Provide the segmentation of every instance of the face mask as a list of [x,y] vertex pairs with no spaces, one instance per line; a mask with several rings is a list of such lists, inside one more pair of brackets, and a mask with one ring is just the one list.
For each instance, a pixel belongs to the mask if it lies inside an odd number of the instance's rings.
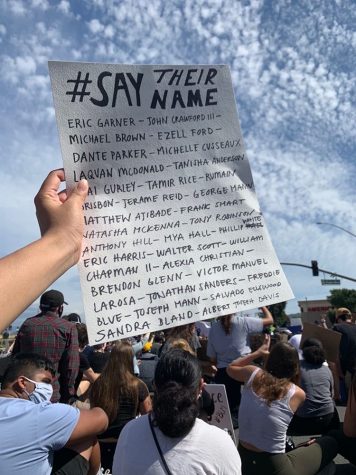
[[35,385],[35,390],[31,393],[27,393],[27,391],[25,391],[28,396],[29,400],[37,404],[42,403],[40,402],[50,401],[51,398],[53,393],[53,388],[51,384],[42,382],[37,382],[25,377],[25,379],[31,382]]

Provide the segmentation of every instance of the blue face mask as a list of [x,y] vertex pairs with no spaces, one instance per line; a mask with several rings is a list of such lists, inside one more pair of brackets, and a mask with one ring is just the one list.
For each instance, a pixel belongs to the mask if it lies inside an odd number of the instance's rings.
[[47,401],[50,401],[51,398],[53,393],[53,389],[52,384],[43,382],[37,382],[25,377],[25,379],[29,381],[35,385],[35,390],[31,393],[27,393],[29,392],[25,391],[28,396],[29,400],[37,404]]

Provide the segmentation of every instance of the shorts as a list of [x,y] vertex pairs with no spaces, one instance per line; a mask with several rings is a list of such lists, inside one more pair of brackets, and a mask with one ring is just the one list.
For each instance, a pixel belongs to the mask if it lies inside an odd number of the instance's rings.
[[53,460],[52,475],[87,475],[89,468],[89,461],[77,452],[71,449],[67,448],[62,448],[61,450],[54,452]]

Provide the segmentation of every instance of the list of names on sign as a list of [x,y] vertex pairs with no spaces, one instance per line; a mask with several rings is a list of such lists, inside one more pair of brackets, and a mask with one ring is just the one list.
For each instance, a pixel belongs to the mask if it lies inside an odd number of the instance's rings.
[[90,341],[94,344],[211,318],[289,299],[293,296],[272,246],[254,189],[254,185],[240,130],[228,66],[143,66],[50,62],[49,66],[67,183],[70,187],[84,177],[89,181],[89,195],[85,205],[85,226],[83,252],[79,266],[84,305]]

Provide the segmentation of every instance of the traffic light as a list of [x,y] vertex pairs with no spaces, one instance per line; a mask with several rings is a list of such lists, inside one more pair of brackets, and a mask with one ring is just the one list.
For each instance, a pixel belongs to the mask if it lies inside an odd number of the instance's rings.
[[319,274],[318,262],[316,260],[312,260],[311,262],[312,272],[313,276],[318,276]]

